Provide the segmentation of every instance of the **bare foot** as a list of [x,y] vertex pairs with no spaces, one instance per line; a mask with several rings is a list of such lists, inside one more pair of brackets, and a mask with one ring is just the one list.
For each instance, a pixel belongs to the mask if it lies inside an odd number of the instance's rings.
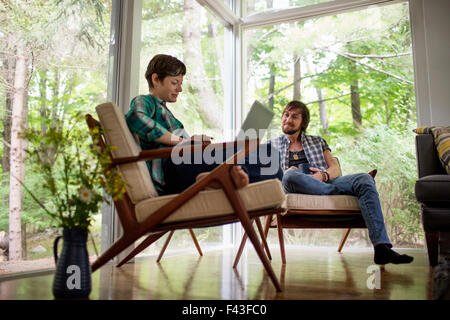
[[[206,190],[219,189],[221,188],[221,184],[216,181],[212,181],[205,189]],[[196,178],[196,182],[200,181],[201,180],[207,176],[211,172],[205,172],[198,174]]]
[[243,170],[241,166],[233,166],[231,169],[231,177],[237,189],[243,188],[249,184],[249,178],[245,171]]
[[[232,180],[237,189],[243,188],[244,187],[249,184],[249,180],[248,176],[241,166],[233,166],[230,173],[231,175]],[[221,187],[220,183],[214,181],[210,183],[206,189],[220,189]],[[197,174],[196,180],[197,182],[201,180],[207,176],[210,172],[205,172],[198,175]]]

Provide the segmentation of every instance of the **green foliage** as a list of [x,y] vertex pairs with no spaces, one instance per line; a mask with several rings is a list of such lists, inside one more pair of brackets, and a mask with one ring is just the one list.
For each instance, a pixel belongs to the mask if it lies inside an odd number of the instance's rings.
[[[191,7],[185,9],[183,0],[166,1],[151,0],[143,2],[142,27],[141,56],[140,70],[145,70],[150,59],[155,55],[161,53],[173,55],[186,63],[187,73],[184,79],[183,92],[179,97],[177,103],[171,104],[170,109],[183,123],[189,134],[200,133],[211,135],[216,139],[220,139],[224,131],[222,126],[205,121],[205,115],[222,112],[224,69],[230,67],[224,64],[224,27],[215,16],[196,3]],[[188,18],[195,16],[199,34],[193,41],[200,46],[194,49],[185,44],[191,33]],[[139,92],[144,94],[148,93],[148,86],[141,72]],[[207,87],[212,89],[213,93],[206,98],[201,96],[207,92]],[[189,57],[198,58],[195,65],[189,65]],[[195,86],[191,85],[197,78],[201,78],[201,86]],[[211,104],[210,98],[218,103]],[[196,74],[198,70],[202,70],[201,74]],[[197,68],[200,64],[202,68]]]
[[[32,189],[48,192],[50,196],[44,202],[38,198],[37,194],[23,184],[24,188],[52,220],[56,221],[59,227],[70,229],[88,229],[91,223],[92,216],[98,213],[101,204],[104,199],[102,195],[102,188],[106,189],[113,198],[121,197],[125,190],[125,186],[121,178],[121,174],[110,167],[111,161],[108,154],[113,148],[109,145],[104,152],[99,146],[89,145],[90,138],[87,130],[80,128],[76,124],[82,123],[84,117],[80,112],[71,118],[67,119],[68,130],[60,130],[50,127],[44,132],[31,128],[23,135],[29,142],[30,146],[27,151],[32,165],[28,172],[33,174],[40,179]],[[54,158],[49,158],[46,152],[50,148],[57,151]],[[90,131],[96,138],[101,134],[97,128]]]

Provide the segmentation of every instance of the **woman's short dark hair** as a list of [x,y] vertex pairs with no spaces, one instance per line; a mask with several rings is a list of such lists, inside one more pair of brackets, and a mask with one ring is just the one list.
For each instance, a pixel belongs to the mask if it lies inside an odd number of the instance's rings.
[[153,57],[150,61],[146,70],[145,77],[148,83],[150,89],[154,87],[152,80],[152,74],[156,73],[160,81],[163,81],[165,77],[170,76],[186,75],[186,67],[183,62],[172,56],[163,54],[158,54]]
[[287,111],[296,110],[296,109],[300,110],[302,116],[301,131],[303,133],[305,133],[310,121],[310,114],[309,110],[306,105],[302,102],[297,100],[294,100],[288,103],[283,111],[282,116]]

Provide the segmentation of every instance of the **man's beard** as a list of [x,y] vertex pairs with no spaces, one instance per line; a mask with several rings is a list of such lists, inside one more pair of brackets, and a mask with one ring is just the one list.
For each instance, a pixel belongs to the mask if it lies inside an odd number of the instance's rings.
[[284,127],[282,130],[284,134],[291,135],[292,135],[300,131],[301,129],[302,128],[296,129],[286,129],[285,131]]

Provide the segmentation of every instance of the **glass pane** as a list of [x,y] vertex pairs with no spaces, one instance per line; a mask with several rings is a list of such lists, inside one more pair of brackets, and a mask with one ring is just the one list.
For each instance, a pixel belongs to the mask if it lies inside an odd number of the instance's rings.
[[220,0],[221,2],[227,5],[229,9],[233,10],[233,4],[234,0]]
[[[413,193],[416,171],[414,139],[412,131],[416,124],[415,92],[408,2],[393,5],[373,7],[369,9],[249,30],[244,34],[247,47],[245,106],[246,112],[255,98],[264,101],[276,114],[267,138],[274,138],[281,135],[281,113],[288,102],[294,99],[304,101],[310,110],[311,116],[307,134],[323,136],[331,147],[333,155],[338,157],[344,174],[368,172],[377,167],[379,174],[376,179],[388,232],[394,245],[415,247],[423,245],[422,229],[420,225],[420,212]],[[303,244],[338,245],[342,230],[324,232],[317,230],[289,230],[289,241]],[[366,231],[355,230],[350,233],[349,245],[369,245]]]
[[[214,142],[224,140],[224,125],[227,121],[224,110],[224,27],[214,16],[194,0],[177,0],[173,1],[145,0],[143,4],[142,21],[142,35],[140,67],[141,73],[139,92],[146,95],[149,91],[144,74],[150,59],[157,54],[168,54],[176,57],[185,63],[187,70],[183,83],[183,91],[176,102],[167,105],[174,114],[184,125],[189,134],[205,134],[214,137]],[[222,227],[197,229],[195,233],[202,246],[221,244],[222,238]],[[185,248],[196,250],[188,230],[176,231],[167,250]],[[159,253],[165,238],[163,238],[143,254]]]
[[245,16],[253,15],[252,14],[275,9],[277,10],[298,7],[302,7],[321,3],[333,1],[334,0],[245,0],[244,2]]
[[[0,274],[26,271],[54,267],[53,252],[53,240],[62,231],[57,224],[24,189],[20,187],[10,175],[14,175],[18,167],[23,174],[23,182],[47,208],[54,211],[50,199],[56,198],[44,187],[48,182],[36,170],[36,164],[28,155],[24,163],[17,158],[10,162],[13,157],[9,145],[20,151],[25,147],[32,149],[38,146],[42,147],[40,155],[52,166],[55,177],[63,174],[62,165],[56,149],[51,145],[39,144],[34,141],[23,141],[22,146],[11,140],[11,127],[15,125],[10,116],[16,112],[23,114],[19,124],[37,131],[37,136],[42,136],[52,128],[57,132],[67,132],[75,127],[85,132],[87,128],[85,121],[70,123],[76,112],[95,114],[95,106],[106,101],[107,83],[108,44],[110,28],[111,1],[57,3],[49,1],[27,2],[17,2],[0,13],[2,23],[0,29],[1,44],[0,57],[0,69],[2,80],[0,84],[0,99],[1,137],[0,149],[2,160],[1,166],[0,253]],[[93,216],[94,220],[90,230],[95,242],[88,240],[88,252],[93,257],[100,248],[101,212]],[[14,85],[21,82],[26,86],[22,97],[14,95]]]

